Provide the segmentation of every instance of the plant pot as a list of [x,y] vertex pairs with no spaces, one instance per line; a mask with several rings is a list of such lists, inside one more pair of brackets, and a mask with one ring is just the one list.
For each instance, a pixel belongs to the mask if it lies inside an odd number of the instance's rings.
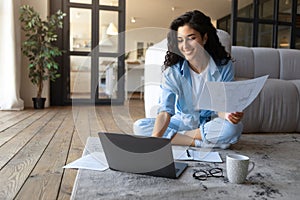
[[44,109],[45,105],[46,98],[32,98],[33,103],[34,107],[34,109]]

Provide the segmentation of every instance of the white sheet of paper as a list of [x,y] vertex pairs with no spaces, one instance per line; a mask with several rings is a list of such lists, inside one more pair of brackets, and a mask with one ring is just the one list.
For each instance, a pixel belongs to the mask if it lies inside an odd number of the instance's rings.
[[63,167],[64,168],[72,168],[83,169],[87,169],[94,170],[103,171],[109,168],[107,163],[106,158],[103,152],[95,152],[90,154],[89,154],[78,159],[70,163]]
[[176,160],[190,160],[208,162],[223,162],[220,156],[219,152],[210,152],[200,151],[196,150],[188,149],[190,156],[189,158],[186,151],[187,149],[188,148],[175,147],[177,146],[173,147],[172,148],[173,158]]
[[203,109],[215,111],[229,112],[233,112],[242,111],[255,99],[260,92],[264,85],[268,77],[268,75],[257,78],[248,80],[241,81],[225,82],[206,82],[205,86],[200,96],[200,108]]
[[173,158],[176,160],[193,160],[193,157],[188,157],[185,149],[179,149],[175,147],[175,148],[172,147]]
[[219,154],[219,152],[205,152],[197,151],[193,151],[193,156],[194,160],[198,161],[213,162],[223,162]]

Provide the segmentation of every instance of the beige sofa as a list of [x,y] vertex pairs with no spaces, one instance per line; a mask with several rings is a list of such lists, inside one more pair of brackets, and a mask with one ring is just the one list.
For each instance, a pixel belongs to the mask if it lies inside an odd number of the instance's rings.
[[[251,105],[246,108],[243,120],[244,128],[244,132],[300,132],[300,50],[264,48],[251,48],[238,46],[226,47],[231,54],[234,60],[234,64],[236,80],[245,79],[250,79],[268,74],[269,78],[261,92]],[[157,113],[159,95],[160,95],[161,68],[163,63],[167,45],[165,39],[163,41],[153,46],[147,50],[145,60],[145,84],[144,86],[145,110],[146,117],[155,117]],[[223,39],[222,44],[225,44]]]
[[300,132],[300,50],[284,49],[262,48],[252,48],[237,46],[233,46],[231,50],[231,54],[234,60],[233,64],[234,64],[236,79],[249,79],[268,74],[269,78],[261,92],[252,104],[246,108],[243,121],[244,125],[244,132]]

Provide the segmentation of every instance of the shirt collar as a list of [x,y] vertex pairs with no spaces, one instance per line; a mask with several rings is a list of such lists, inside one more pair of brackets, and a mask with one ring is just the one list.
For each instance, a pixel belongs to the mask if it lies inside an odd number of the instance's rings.
[[[213,57],[210,57],[209,64],[208,63],[209,69],[208,68],[209,72],[209,73],[212,77],[213,76],[220,73],[217,72],[219,72],[218,68],[215,63],[213,59],[211,58]],[[181,72],[183,76],[187,76],[188,74],[188,77],[190,73],[189,72],[189,64],[187,60],[184,60],[182,65],[181,68]]]
[[215,63],[213,59],[211,58],[213,57],[210,57],[209,64],[209,72],[212,77],[214,77],[214,75],[219,74],[219,72],[218,68]]
[[187,60],[184,60],[182,65],[181,68],[181,74],[186,77],[189,76],[190,76],[189,69],[189,67],[190,69],[189,64]]

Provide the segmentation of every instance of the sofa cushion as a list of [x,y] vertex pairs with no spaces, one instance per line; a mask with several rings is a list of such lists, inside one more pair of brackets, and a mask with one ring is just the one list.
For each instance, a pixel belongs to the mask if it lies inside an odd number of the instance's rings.
[[300,52],[299,50],[291,49],[278,49],[280,57],[280,79],[289,80],[291,80],[300,79]]
[[260,99],[258,95],[257,97],[244,111],[244,115],[242,119],[243,126],[243,132],[245,133],[249,133],[258,132],[261,126],[260,119],[263,118],[263,113],[261,112],[256,113],[258,112],[255,111],[260,110]]
[[[263,89],[259,95],[255,100],[245,111],[245,115],[243,119],[244,125],[244,132],[294,132],[299,125],[298,126],[299,112],[300,107],[299,102],[299,93],[297,88],[293,82],[289,81],[282,80],[276,79],[268,79],[265,84]],[[297,82],[298,86],[300,87],[300,82]]]
[[232,46],[231,53],[231,55],[233,59],[233,64],[235,72],[235,76],[237,77],[248,78],[254,78],[254,61],[253,63],[254,58],[253,53],[251,48],[239,46]]
[[[300,98],[300,80],[290,80],[292,81],[288,81],[294,84],[298,91],[298,102],[299,106],[298,104],[298,110],[296,106],[295,111],[296,113],[297,111],[297,118],[295,119],[300,119],[300,108],[299,110],[300,106],[300,100],[299,102]],[[298,124],[296,128],[296,132],[300,132],[300,122],[298,122]]]
[[279,78],[280,66],[279,53],[277,49],[268,48],[256,47],[257,48],[252,48],[254,59],[254,77],[259,77],[265,75],[269,75],[269,78]]

